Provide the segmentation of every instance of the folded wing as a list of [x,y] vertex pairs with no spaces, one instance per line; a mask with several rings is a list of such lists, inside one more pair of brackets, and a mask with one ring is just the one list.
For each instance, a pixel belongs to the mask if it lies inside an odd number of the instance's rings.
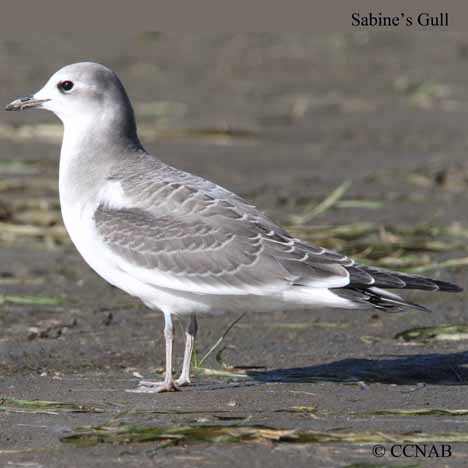
[[94,217],[97,232],[101,239],[120,259],[120,268],[131,269],[133,275],[138,274],[141,280],[156,286],[166,287],[203,294],[276,294],[294,285],[304,285],[312,287],[340,287],[349,283],[348,274],[344,266],[352,263],[349,259],[321,248],[316,248],[278,232],[263,224],[260,219],[246,219],[241,215],[236,218],[218,215],[208,221],[203,216],[168,214],[157,216],[139,208],[113,209],[101,205],[96,211]]

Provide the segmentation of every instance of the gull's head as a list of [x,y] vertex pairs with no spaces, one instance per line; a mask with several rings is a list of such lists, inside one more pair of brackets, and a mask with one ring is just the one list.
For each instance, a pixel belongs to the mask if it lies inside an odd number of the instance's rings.
[[123,86],[116,74],[108,68],[102,65],[90,62],[83,62],[66,66],[55,73],[39,91],[32,95],[17,99],[7,105],[5,109],[11,111],[17,111],[32,108],[39,108],[48,110],[54,113],[65,123],[69,120],[107,116],[111,116],[120,113],[133,115],[130,102]]

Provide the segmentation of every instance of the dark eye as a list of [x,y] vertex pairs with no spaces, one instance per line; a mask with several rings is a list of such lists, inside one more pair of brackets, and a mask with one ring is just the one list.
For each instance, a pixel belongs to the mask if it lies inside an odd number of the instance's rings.
[[63,81],[58,84],[59,89],[60,89],[63,91],[67,92],[71,91],[74,86],[74,84],[72,81],[66,80],[67,81]]

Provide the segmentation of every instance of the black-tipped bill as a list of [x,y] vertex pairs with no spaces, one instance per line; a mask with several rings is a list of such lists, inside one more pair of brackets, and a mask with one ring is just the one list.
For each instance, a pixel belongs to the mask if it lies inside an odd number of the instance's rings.
[[7,105],[5,108],[6,111],[21,111],[30,108],[38,108],[42,107],[42,103],[49,101],[49,99],[35,99],[34,96],[28,96],[26,97],[18,98]]

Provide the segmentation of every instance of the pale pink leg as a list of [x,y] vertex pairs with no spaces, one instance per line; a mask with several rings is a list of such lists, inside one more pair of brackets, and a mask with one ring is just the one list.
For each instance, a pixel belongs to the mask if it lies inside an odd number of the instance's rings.
[[171,314],[165,312],[165,326],[164,331],[166,351],[166,370],[164,382],[156,382],[144,380],[139,382],[137,389],[127,390],[128,392],[137,393],[158,393],[176,391],[177,389],[174,382],[172,374],[172,353],[174,337],[174,332]]
[[190,375],[190,367],[194,344],[198,328],[197,322],[195,314],[191,314],[187,328],[185,333],[186,337],[184,357],[182,371],[179,378],[175,381],[178,386],[185,386],[191,384]]

